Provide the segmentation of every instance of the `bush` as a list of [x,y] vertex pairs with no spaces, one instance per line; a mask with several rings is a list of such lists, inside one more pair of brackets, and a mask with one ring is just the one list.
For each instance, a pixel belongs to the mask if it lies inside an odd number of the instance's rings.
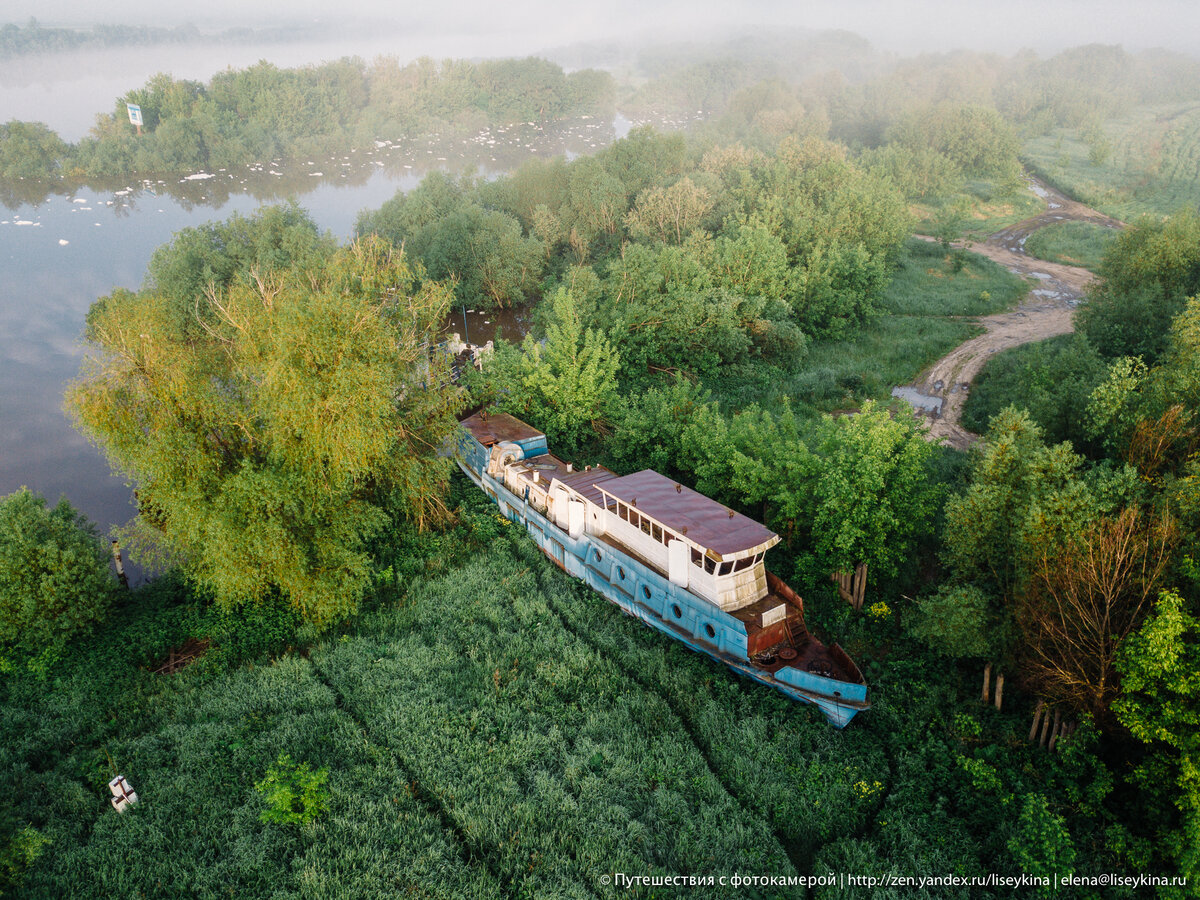
[[910,629],[911,635],[935,651],[953,657],[989,657],[995,649],[995,620],[987,596],[978,588],[968,585],[944,586],[931,596],[919,599],[915,612],[915,622]]
[[95,528],[64,499],[48,510],[45,499],[24,488],[0,501],[0,662],[11,664],[11,656],[28,657],[33,668],[45,668],[71,638],[90,630],[103,617],[114,595],[115,582],[110,573],[107,555]]
[[326,766],[313,773],[307,763],[295,764],[288,754],[281,754],[263,781],[255,783],[255,789],[266,801],[267,807],[260,815],[260,821],[267,823],[308,825],[329,809],[329,792],[327,786],[329,770]]

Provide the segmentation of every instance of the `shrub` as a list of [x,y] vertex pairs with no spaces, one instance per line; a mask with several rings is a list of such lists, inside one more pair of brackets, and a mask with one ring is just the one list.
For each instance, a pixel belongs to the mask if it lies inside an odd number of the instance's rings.
[[969,585],[943,586],[932,596],[919,599],[915,611],[915,621],[909,630],[913,636],[936,651],[954,657],[988,657],[994,649],[995,620],[987,597],[979,588]]
[[103,617],[113,597],[116,582],[110,574],[106,551],[98,539],[97,530],[64,499],[48,510],[45,499],[23,488],[0,501],[0,655],[0,661],[14,655],[33,658],[34,668],[43,668],[57,655],[68,640],[91,629]]
[[329,770],[326,766],[313,772],[307,763],[295,763],[287,753],[280,755],[264,780],[255,784],[255,789],[266,801],[267,807],[260,815],[260,820],[266,823],[308,825],[329,809],[329,792],[327,786]]

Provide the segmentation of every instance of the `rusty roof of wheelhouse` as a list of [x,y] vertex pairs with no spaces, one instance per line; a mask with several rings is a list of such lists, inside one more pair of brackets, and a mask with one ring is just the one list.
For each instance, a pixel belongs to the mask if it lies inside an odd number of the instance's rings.
[[473,437],[485,446],[507,441],[520,441],[543,436],[541,432],[526,423],[507,413],[491,413],[480,411],[462,420],[460,424],[470,432]]
[[605,481],[598,488],[685,537],[691,542],[722,556],[739,553],[766,545],[771,546],[778,542],[778,536],[763,525],[653,470],[643,471]]

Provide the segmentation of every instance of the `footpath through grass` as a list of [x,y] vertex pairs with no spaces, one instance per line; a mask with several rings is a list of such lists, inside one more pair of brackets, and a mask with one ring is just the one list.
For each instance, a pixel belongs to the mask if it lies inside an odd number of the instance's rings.
[[1026,281],[982,256],[966,251],[947,250],[940,244],[912,238],[903,247],[891,281],[880,303],[880,314],[849,339],[814,342],[794,372],[782,379],[774,369],[768,377],[756,377],[754,373],[711,380],[709,385],[720,399],[735,409],[752,402],[773,405],[787,397],[799,406],[823,412],[855,406],[868,399],[888,401],[893,386],[910,383],[932,363],[982,330],[971,319],[1012,308],[1030,288]]

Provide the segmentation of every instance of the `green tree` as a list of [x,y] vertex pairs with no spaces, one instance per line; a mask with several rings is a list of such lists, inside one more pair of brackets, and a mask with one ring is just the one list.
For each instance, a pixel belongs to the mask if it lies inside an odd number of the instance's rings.
[[14,660],[32,660],[34,668],[48,667],[70,639],[86,632],[102,619],[114,597],[115,585],[106,548],[102,546],[94,526],[74,510],[65,498],[49,510],[44,499],[23,488],[0,501],[0,649],[4,654],[0,661],[11,665]]
[[882,576],[895,576],[904,564],[911,563],[916,541],[929,530],[939,499],[939,490],[929,482],[926,469],[934,450],[908,417],[892,417],[887,408],[867,401],[858,414],[826,419],[812,450],[819,461],[810,488],[808,537],[809,565],[822,573],[846,572],[860,567],[864,579],[868,569]]
[[969,488],[946,502],[945,559],[961,580],[989,586],[1005,598],[1012,597],[1029,574],[1031,554],[1038,538],[1055,539],[1063,528],[1082,527],[1097,513],[1090,493],[1086,492],[1079,474],[1083,460],[1065,443],[1046,448],[1041,431],[1026,412],[1009,407],[992,419],[985,442],[973,461]]
[[997,651],[999,619],[987,595],[979,588],[969,585],[944,585],[933,594],[919,599],[914,612],[914,620],[910,627],[912,635],[936,651],[955,658],[973,658],[992,659]]
[[1179,593],[1167,590],[1160,595],[1153,612],[1121,648],[1117,666],[1122,678],[1122,695],[1112,706],[1119,722],[1151,750],[1151,756],[1136,769],[1135,780],[1156,795],[1168,781],[1177,787],[1172,799],[1181,822],[1166,821],[1159,838],[1166,856],[1175,860],[1181,872],[1193,882],[1200,877],[1200,674],[1200,621],[1192,614],[1191,607]]
[[702,386],[680,374],[666,384],[655,385],[643,393],[618,396],[613,411],[613,436],[606,444],[606,449],[613,458],[618,471],[636,471],[649,468],[671,477],[681,477],[683,464],[684,432],[699,409],[712,405],[711,395]]
[[85,363],[83,375],[68,391],[68,404],[83,430],[104,448],[115,466],[138,484],[141,535],[163,549],[225,606],[284,599],[315,625],[324,626],[351,612],[368,581],[364,541],[381,527],[392,510],[425,527],[439,515],[449,463],[437,455],[454,426],[459,390],[448,383],[442,360],[427,350],[447,311],[451,294],[443,285],[419,280],[405,259],[378,238],[367,238],[338,251],[324,268],[295,277],[264,271],[210,294],[198,313],[200,329],[181,329],[171,298],[155,291],[115,295],[91,318],[90,335],[101,353]]
[[926,466],[934,450],[907,418],[892,418],[887,409],[868,402],[857,416],[824,417],[816,423],[802,423],[789,407],[778,417],[752,406],[726,421],[713,406],[699,408],[684,432],[684,458],[694,471],[698,490],[752,510],[798,551],[798,574],[805,579],[858,569],[864,585],[869,571],[892,577],[911,559],[917,539],[929,530],[939,493],[927,477]]
[[43,123],[12,120],[0,126],[0,177],[12,179],[31,178],[50,178],[61,173],[69,158],[70,147]]
[[501,404],[547,433],[555,446],[575,452],[607,424],[617,396],[616,376],[620,366],[619,354],[602,334],[585,326],[571,291],[560,288],[549,300],[551,311],[544,343],[527,334],[520,354],[500,359],[493,369],[493,382],[509,392]]
[[328,811],[330,800],[327,784],[329,775],[328,766],[312,771],[307,762],[296,764],[288,754],[281,754],[264,779],[254,785],[256,791],[263,797],[266,807],[260,815],[261,822],[285,825],[308,825]]
[[1101,279],[1090,291],[1088,302],[1081,307],[1077,316],[1078,327],[1102,355],[1109,357],[1139,356],[1149,364],[1155,363],[1168,347],[1171,324],[1184,307],[1187,298],[1200,294],[1200,215],[1184,210],[1166,219],[1144,217],[1121,231],[1105,252],[1099,271]]
[[[336,250],[336,242],[330,234],[321,235],[311,217],[292,200],[287,204],[264,208],[247,218],[235,213],[229,220],[185,229],[176,234],[171,242],[158,248],[151,257],[145,282],[147,289],[164,294],[173,301],[182,328],[200,329],[195,310],[204,303],[207,290],[225,291],[235,280],[247,278],[253,269],[283,271],[322,267]],[[102,306],[92,308],[95,315]]]
[[690,178],[686,176],[667,188],[657,187],[648,188],[639,194],[633,208],[626,217],[626,223],[632,236],[667,243],[680,244],[686,236],[695,229],[713,204],[708,191],[692,182]]
[[996,179],[1005,184],[1014,184],[1019,180],[1021,169],[1017,154],[1021,146],[1013,129],[995,109],[947,102],[910,113],[889,133],[889,139],[917,153],[932,149],[949,159],[967,175]]
[[475,306],[507,307],[524,303],[535,289],[541,275],[545,257],[543,245],[538,239],[525,237],[519,222],[512,216],[468,203],[413,236],[412,249],[421,256],[432,278],[455,278],[457,299]]
[[1015,833],[1008,843],[1008,848],[1020,871],[1041,879],[1049,879],[1049,886],[1038,885],[1035,892],[1037,896],[1055,896],[1055,876],[1070,874],[1075,869],[1075,848],[1063,818],[1052,811],[1045,797],[1038,794],[1025,795],[1020,816],[1016,823]]

